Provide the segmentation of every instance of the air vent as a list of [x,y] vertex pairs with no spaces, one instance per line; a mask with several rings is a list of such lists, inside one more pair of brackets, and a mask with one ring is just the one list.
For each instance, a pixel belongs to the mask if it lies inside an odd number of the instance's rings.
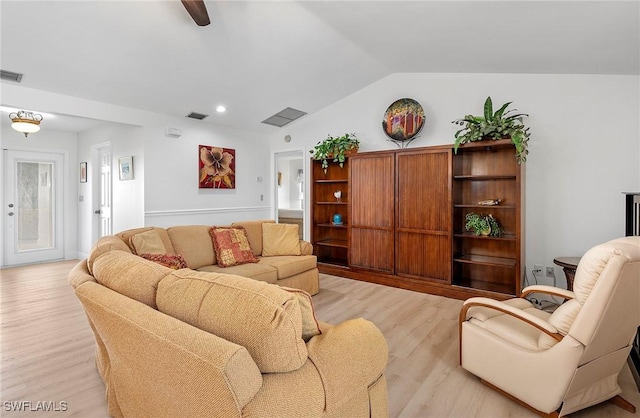
[[4,70],[0,70],[0,79],[3,80],[9,81],[16,82],[20,83],[23,76],[23,74],[13,72]]
[[209,116],[209,115],[204,114],[195,112],[192,112],[187,115],[186,116],[186,117],[195,119],[200,120],[202,120]]
[[307,114],[308,113],[288,107],[261,122],[273,126],[282,127],[295,120]]

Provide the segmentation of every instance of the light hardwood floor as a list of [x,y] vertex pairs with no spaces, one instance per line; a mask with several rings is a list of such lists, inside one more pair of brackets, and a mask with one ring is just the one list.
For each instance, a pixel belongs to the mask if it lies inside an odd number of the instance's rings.
[[[67,283],[67,274],[76,261],[61,262],[0,270],[0,334],[1,416],[19,417],[73,416],[87,418],[108,417],[103,385],[94,366],[94,340],[81,306]],[[390,417],[535,417],[532,413],[486,387],[457,365],[458,350],[457,319],[462,301],[321,274],[321,291],[314,299],[318,318],[331,324],[355,317],[363,317],[375,323],[386,337],[389,347],[389,361],[386,374],[388,383]],[[610,404],[602,404],[577,413],[572,417],[630,417],[634,416]],[[37,408],[37,402],[56,402],[50,405],[62,410],[66,401],[66,411],[9,411],[7,401],[30,401],[32,410]],[[640,408],[640,395],[626,366],[620,379],[624,397]]]

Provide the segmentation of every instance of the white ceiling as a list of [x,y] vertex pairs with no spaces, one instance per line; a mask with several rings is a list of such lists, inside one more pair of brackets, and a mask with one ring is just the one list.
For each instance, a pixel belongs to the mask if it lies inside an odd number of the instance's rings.
[[[312,113],[394,72],[640,74],[640,1],[221,1],[205,0],[212,24],[205,27],[196,27],[179,0],[147,1],[1,1],[1,68],[23,74],[22,86],[181,117],[193,111],[212,115],[204,121],[272,133],[279,129],[259,122],[288,106]],[[225,114],[217,114],[214,109],[221,103],[229,109]]]

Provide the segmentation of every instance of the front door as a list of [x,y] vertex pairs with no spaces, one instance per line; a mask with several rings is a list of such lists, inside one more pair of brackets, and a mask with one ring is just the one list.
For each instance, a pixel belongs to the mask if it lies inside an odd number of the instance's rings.
[[4,245],[5,250],[4,264],[8,266],[54,260],[64,258],[63,203],[63,173],[64,155],[56,153],[5,150],[4,214],[5,218]]

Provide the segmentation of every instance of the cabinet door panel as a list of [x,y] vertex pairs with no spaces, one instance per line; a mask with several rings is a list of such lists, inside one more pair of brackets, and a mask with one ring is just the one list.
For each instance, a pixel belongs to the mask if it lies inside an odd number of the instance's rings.
[[351,157],[350,186],[351,206],[350,221],[350,243],[349,248],[350,258],[349,262],[350,266],[368,268],[393,273],[394,247],[394,153],[357,156]]
[[383,155],[357,157],[352,157],[351,164],[350,192],[351,196],[351,225],[359,227],[393,228],[394,200],[394,174],[393,170],[394,164],[393,154]]
[[438,151],[420,151],[398,154],[397,161],[397,211],[396,230],[397,234],[396,245],[396,273],[450,282],[451,274],[451,168],[451,151]]
[[352,228],[351,233],[350,246],[349,250],[350,254],[350,266],[377,270],[388,273],[393,273],[394,251],[393,234],[387,230],[380,230],[360,228]]
[[418,278],[423,277],[450,282],[451,270],[450,263],[446,261],[451,258],[451,250],[450,239],[448,235],[440,235],[419,233],[403,232],[398,232],[398,248],[403,250],[398,253],[398,265],[396,269],[396,274],[410,276]]

